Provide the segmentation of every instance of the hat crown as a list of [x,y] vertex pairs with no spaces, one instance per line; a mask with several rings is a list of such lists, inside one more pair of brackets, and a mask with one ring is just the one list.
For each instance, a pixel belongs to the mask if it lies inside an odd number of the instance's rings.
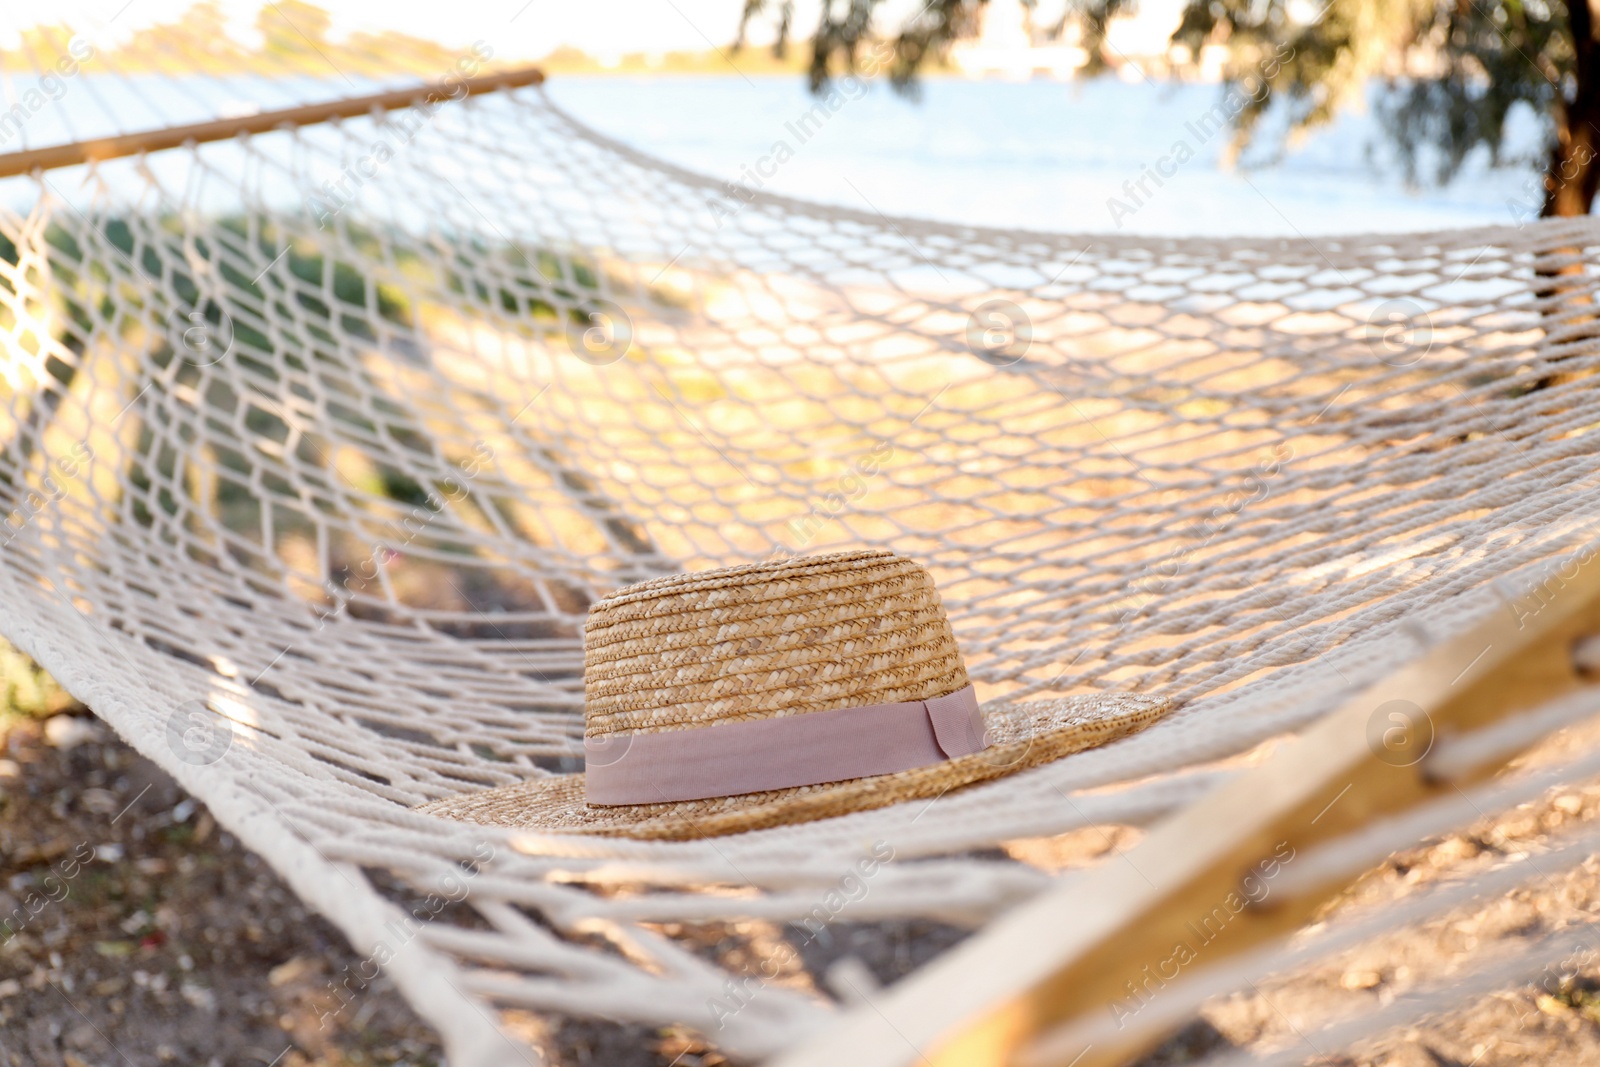
[[585,736],[701,728],[719,723],[937,698],[967,687],[969,680],[932,578],[918,563],[884,550],[859,550],[660,577],[619,590],[592,606],[585,629]]

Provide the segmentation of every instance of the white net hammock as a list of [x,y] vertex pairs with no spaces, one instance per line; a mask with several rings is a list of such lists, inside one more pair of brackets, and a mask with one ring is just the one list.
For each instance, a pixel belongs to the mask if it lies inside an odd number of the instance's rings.
[[[723,1011],[736,966],[674,938],[682,924],[796,920],[808,916],[879,841],[894,851],[838,924],[921,917],[974,926],[1050,882],[994,845],[1101,823],[1147,824],[1215,783],[1219,761],[1298,727],[1501,596],[1537,609],[1530,584],[1593,533],[1599,468],[1592,221],[1422,235],[1253,240],[1167,240],[974,229],[741,193],[608,140],[529,88],[445,104],[424,121],[398,111],[18,176],[0,183],[0,485],[2,632],[186,787],[387,970],[462,1065],[506,1062],[518,1041],[512,1008],[698,1028],[736,1054],[765,1056],[828,1021],[827,993],[775,982],[736,1013]],[[589,603],[616,586],[657,574],[860,544],[889,546],[931,567],[982,698],[1127,690],[1180,700],[1175,716],[1134,739],[934,801],[717,840],[674,844],[516,834],[420,816],[419,802],[581,766],[581,626]],[[347,84],[302,83],[304,96],[348,94]]]

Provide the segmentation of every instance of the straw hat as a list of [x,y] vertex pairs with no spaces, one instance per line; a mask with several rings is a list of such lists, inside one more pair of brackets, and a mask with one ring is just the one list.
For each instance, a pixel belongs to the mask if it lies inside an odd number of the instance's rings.
[[979,706],[932,579],[922,566],[886,550],[858,550],[662,577],[622,589],[592,606],[585,629],[585,774],[548,776],[431,802],[417,810],[475,823],[533,830],[660,839],[694,839],[791,824],[920,799],[1011,774],[1139,731],[1169,710],[1164,702],[1119,693]]

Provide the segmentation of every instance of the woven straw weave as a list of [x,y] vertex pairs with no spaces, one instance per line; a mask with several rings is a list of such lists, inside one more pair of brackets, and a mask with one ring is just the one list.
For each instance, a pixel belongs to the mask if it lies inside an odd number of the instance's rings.
[[[718,723],[941,697],[969,686],[968,676],[932,578],[920,564],[884,549],[862,549],[662,577],[622,589],[594,606],[586,628],[587,736],[697,728],[714,729]],[[1170,710],[1168,702],[1125,695],[1096,695],[984,707],[989,748],[935,763],[868,777],[682,801],[596,806],[588,803],[583,775],[544,777],[431,802],[417,810],[481,825],[666,840],[691,840],[844,815],[911,800],[925,800],[1011,774],[1138,732]]]
[[970,684],[938,593],[924,568],[885,550],[858,550],[660,578],[634,586],[594,605],[586,627],[586,732],[591,738],[623,731],[685,729],[721,722],[933,698],[961,689]]

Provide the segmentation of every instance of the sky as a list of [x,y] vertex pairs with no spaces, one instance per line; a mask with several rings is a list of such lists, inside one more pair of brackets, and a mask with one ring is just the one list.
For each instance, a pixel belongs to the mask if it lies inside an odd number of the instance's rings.
[[[485,40],[502,56],[538,58],[565,44],[602,58],[633,52],[653,52],[723,47],[735,38],[743,0],[476,0],[453,3],[406,0],[322,0],[335,19],[335,33],[357,27],[393,29],[454,46]],[[175,18],[194,0],[63,0],[50,6],[50,18],[63,17],[77,26],[109,23],[117,34]],[[1137,25],[1157,37],[1173,23],[1182,0],[1143,0]],[[14,41],[19,27],[42,20],[40,7],[19,4],[0,9],[0,48]],[[260,0],[224,0],[223,7],[236,18],[237,35],[247,42]],[[795,35],[805,37],[816,20],[820,0],[796,0]],[[886,0],[882,9],[883,25],[893,27],[922,0]],[[1040,0],[1041,15],[1049,18],[1064,0]],[[751,33],[757,44],[771,35],[764,24]]]

